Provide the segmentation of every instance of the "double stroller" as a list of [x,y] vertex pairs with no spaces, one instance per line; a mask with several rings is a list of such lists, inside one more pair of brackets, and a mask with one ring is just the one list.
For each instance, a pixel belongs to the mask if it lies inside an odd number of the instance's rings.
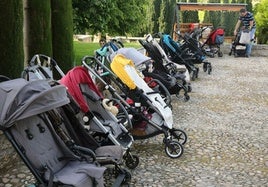
[[[59,85],[51,86],[47,80],[41,80],[27,81],[19,77],[18,79],[6,80],[0,83],[1,107],[0,128],[3,132],[25,164],[36,178],[36,182],[35,186],[41,187],[62,186],[79,187],[92,186],[104,186],[104,174],[106,167],[100,164],[102,160],[113,160],[120,157],[120,149],[100,147],[94,150],[77,145],[68,135],[65,124],[72,123],[60,112],[62,108],[70,104],[65,86]],[[126,180],[125,175],[123,173],[119,174],[115,183]]]
[[170,101],[165,102],[164,98],[157,92],[150,88],[140,75],[138,71],[131,60],[126,58],[122,54],[117,54],[111,59],[112,61],[110,65],[111,70],[104,66],[103,68],[110,73],[109,74],[113,82],[119,86],[121,93],[120,93],[112,86],[106,82],[103,79],[94,68],[96,64],[101,64],[95,57],[85,56],[82,61],[83,66],[87,68],[92,74],[104,84],[105,89],[109,91],[113,97],[119,100],[127,110],[131,119],[132,124],[132,128],[129,130],[134,139],[146,139],[160,134],[164,134],[164,138],[163,141],[165,145],[165,151],[168,156],[172,158],[177,158],[181,156],[183,152],[183,148],[182,145],[186,143],[187,139],[185,132],[180,129],[173,128],[173,119],[172,112],[169,106]]

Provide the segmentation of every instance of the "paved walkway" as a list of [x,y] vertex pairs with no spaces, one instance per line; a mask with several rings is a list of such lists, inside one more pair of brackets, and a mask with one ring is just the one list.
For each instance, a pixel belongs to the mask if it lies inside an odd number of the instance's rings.
[[[174,127],[180,127],[187,132],[189,140],[184,149],[184,153],[181,158],[175,159],[168,158],[165,154],[161,135],[148,140],[135,142],[133,152],[140,156],[140,165],[136,169],[132,171],[132,181],[130,186],[141,187],[145,186],[156,187],[178,186],[215,187],[259,187],[268,186],[268,69],[268,57],[236,58],[225,55],[223,58],[210,58],[209,60],[213,66],[213,71],[210,76],[201,71],[197,80],[192,83],[193,90],[190,101],[186,102],[173,98]],[[21,163],[15,164],[14,157],[9,164],[9,169],[3,168],[3,160],[0,169],[0,187],[16,186],[24,186],[25,183],[31,183],[31,177],[28,170]],[[5,160],[10,160],[7,156]]]

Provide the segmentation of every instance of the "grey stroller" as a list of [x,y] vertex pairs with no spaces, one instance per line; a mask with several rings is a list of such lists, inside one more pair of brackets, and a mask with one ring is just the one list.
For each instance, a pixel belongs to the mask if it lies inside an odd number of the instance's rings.
[[[36,186],[43,187],[60,186],[71,187],[100,186],[104,186],[103,172],[107,169],[96,164],[96,156],[92,150],[80,147],[82,151],[88,153],[86,157],[73,153],[56,131],[53,122],[51,121],[47,112],[55,109],[69,103],[65,87],[59,86],[51,87],[45,80],[40,80],[29,82],[23,79],[16,79],[7,81],[0,82],[1,108],[0,127],[19,155],[36,179]],[[78,145],[75,150],[80,150]]]
[[[84,72],[82,67],[77,67],[72,70],[65,75],[61,70],[57,64],[55,60],[47,56],[40,54],[36,54],[31,60],[28,67],[22,72],[22,77],[28,80],[41,79],[46,79],[53,80],[53,74],[57,73],[64,78],[59,81],[63,84],[68,87],[69,98],[70,98],[72,105],[76,107],[76,109],[78,105],[81,108],[68,115],[67,117],[74,115],[80,120],[80,124],[85,124],[84,128],[80,128],[79,131],[87,131],[88,135],[94,137],[95,139],[101,146],[106,145],[112,145],[121,146],[123,149],[123,159],[125,162],[125,164],[128,168],[133,169],[137,167],[139,163],[139,157],[135,155],[132,155],[130,149],[134,140],[132,136],[120,121],[114,117],[111,113],[103,107],[99,95],[95,92],[97,91],[96,87],[93,83],[88,73],[85,70]],[[83,146],[86,146],[85,141],[84,142]],[[88,109],[90,104],[90,110]],[[81,100],[83,102],[81,105]]]

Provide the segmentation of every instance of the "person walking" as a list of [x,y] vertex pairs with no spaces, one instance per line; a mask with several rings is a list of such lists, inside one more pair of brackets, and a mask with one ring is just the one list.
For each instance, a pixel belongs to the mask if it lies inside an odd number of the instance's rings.
[[234,34],[236,37],[237,33],[237,32],[242,22],[243,28],[249,30],[250,34],[250,36],[251,42],[248,44],[246,44],[246,51],[245,56],[249,58],[251,54],[252,46],[252,44],[254,40],[256,28],[256,23],[254,18],[253,13],[252,13],[248,11],[244,8],[240,9],[240,14],[234,30]]

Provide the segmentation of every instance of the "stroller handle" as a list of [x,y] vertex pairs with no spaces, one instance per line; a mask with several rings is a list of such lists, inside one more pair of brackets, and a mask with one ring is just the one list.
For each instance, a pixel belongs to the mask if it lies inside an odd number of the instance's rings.
[[[57,64],[57,62],[52,58],[43,54],[37,54],[33,56],[29,63],[29,66],[33,66],[38,65],[39,67],[46,66],[55,68],[62,77],[65,75],[64,73]],[[45,61],[46,63],[43,62]]]

